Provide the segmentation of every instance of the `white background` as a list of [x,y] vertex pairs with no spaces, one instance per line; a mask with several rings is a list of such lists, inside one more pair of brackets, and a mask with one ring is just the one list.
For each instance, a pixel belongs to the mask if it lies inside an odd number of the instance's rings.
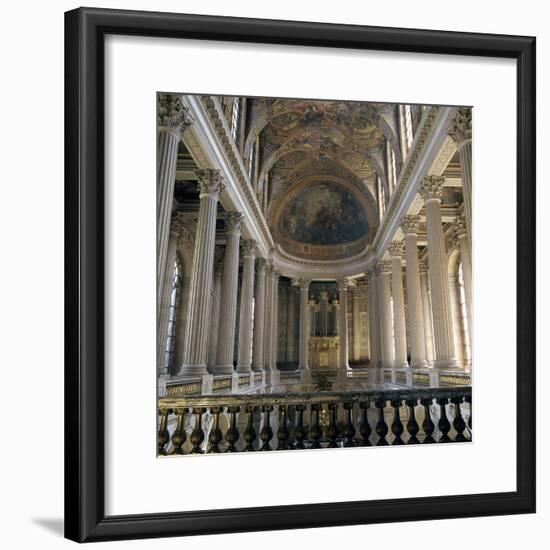
[[[495,373],[498,369],[499,398],[512,405],[516,399],[515,372],[515,269],[503,269],[496,278],[492,269],[507,255],[512,263],[515,257],[516,164],[515,159],[516,63],[512,60],[338,50],[313,48],[248,45],[160,39],[110,36],[106,43],[106,242],[107,246],[106,411],[107,515],[113,515],[354,500],[512,491],[516,489],[515,406],[501,407],[496,424],[492,415]],[[394,449],[358,449],[353,452],[325,451],[318,453],[253,453],[164,460],[156,459],[155,368],[155,254],[156,199],[155,192],[156,163],[155,100],[157,90],[186,91],[192,86],[192,91],[260,96],[264,95],[376,100],[474,105],[473,172],[473,264],[474,314],[473,351],[475,430],[474,444]],[[500,226],[500,238],[495,240],[494,227],[477,214],[494,211],[495,181],[504,199],[499,201],[499,214],[509,222]],[[220,478],[234,487],[242,480],[250,480],[242,490],[219,490]],[[339,482],[325,485],[314,472],[335,474]],[[508,315],[499,315],[503,295],[510,297]],[[494,352],[504,341],[509,343],[506,352],[496,359]],[[429,475],[398,475],[409,472],[428,469]],[[260,481],[266,471],[271,472],[268,488]],[[185,70],[173,70],[182,62]],[[171,487],[159,494],[158,487]],[[139,477],[139,491],[134,490]]]
[[[55,8],[31,2],[5,13],[3,64],[2,111],[2,196],[0,221],[4,256],[0,302],[2,306],[2,365],[6,373],[0,404],[5,436],[2,457],[1,480],[3,503],[1,540],[11,547],[56,548],[70,543],[62,540],[62,389],[63,381],[62,302],[62,250],[63,40],[63,11],[76,6],[69,2],[58,2]],[[465,2],[443,13],[441,2],[397,2],[372,5],[351,2],[316,2],[311,4],[280,1],[269,6],[254,2],[139,2],[95,3],[99,6],[294,19],[393,26],[538,35],[538,84],[539,160],[548,148],[548,112],[540,100],[547,93],[547,75],[541,71],[549,56],[547,16],[535,1],[523,1],[518,12],[518,4]],[[243,534],[185,539],[187,547],[213,548],[221,544],[231,548],[247,548],[262,544],[274,548],[283,545],[315,544],[318,548],[328,548],[345,538],[348,544],[382,544],[405,540],[410,548],[425,547],[428,531],[435,541],[444,537],[446,548],[457,548],[490,536],[494,547],[515,548],[527,539],[543,538],[546,507],[542,496],[543,474],[539,467],[539,513],[535,516],[454,520],[436,522],[336,528],[288,532]],[[539,305],[539,466],[542,462],[543,422],[549,411],[542,408],[543,380],[542,212],[546,203],[541,183],[546,176],[539,161],[538,181],[539,239],[538,301]],[[119,546],[182,545],[182,540],[119,542]],[[508,223],[495,212],[494,222],[497,226]],[[468,543],[452,534],[469,532]],[[504,262],[494,270],[508,269]]]

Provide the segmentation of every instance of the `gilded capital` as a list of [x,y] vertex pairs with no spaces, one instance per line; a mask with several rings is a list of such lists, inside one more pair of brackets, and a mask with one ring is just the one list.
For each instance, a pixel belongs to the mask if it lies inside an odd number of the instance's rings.
[[443,186],[445,178],[440,176],[425,176],[419,189],[419,193],[424,200],[427,201],[431,199],[436,199],[441,200],[443,195]]
[[418,226],[420,219],[420,215],[413,215],[409,214],[404,216],[401,221],[400,227],[405,235],[412,234],[418,234]]
[[217,199],[225,187],[225,184],[219,170],[213,169],[200,169],[195,172],[198,179],[198,186],[201,199],[204,196],[211,196]]
[[194,122],[187,108],[182,101],[182,96],[178,95],[160,93],[158,97],[158,114],[157,118],[158,126],[166,128],[174,132],[179,134]]
[[472,112],[471,108],[459,108],[450,125],[448,133],[458,146],[470,140],[472,136]]

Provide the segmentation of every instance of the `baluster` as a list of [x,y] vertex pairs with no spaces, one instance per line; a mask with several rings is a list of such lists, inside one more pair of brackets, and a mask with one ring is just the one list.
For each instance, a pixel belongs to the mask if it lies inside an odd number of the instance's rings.
[[211,407],[210,411],[214,416],[214,423],[209,435],[208,439],[209,445],[208,453],[220,453],[219,443],[222,441],[223,437],[221,429],[219,427],[219,416],[222,411],[222,407]]
[[225,439],[228,444],[228,446],[224,452],[236,452],[237,450],[235,444],[239,439],[239,431],[237,427],[237,414],[241,409],[237,406],[231,406],[227,408],[227,411],[230,415],[230,424],[226,433]]
[[273,410],[273,405],[262,405],[261,410],[265,414],[264,419],[264,424],[260,432],[260,438],[263,443],[260,450],[265,451],[273,450],[270,445],[270,441],[273,436],[273,431],[270,425],[270,415]]
[[431,419],[430,407],[432,404],[432,398],[427,398],[425,399],[421,399],[421,403],[424,407],[425,415],[422,425],[422,427],[425,433],[425,438],[423,442],[424,444],[428,444],[435,443],[435,440],[432,435],[435,429],[435,425]]
[[377,444],[377,446],[387,446],[388,444],[386,437],[389,430],[384,417],[384,409],[386,405],[386,400],[379,400],[375,402],[375,406],[378,410],[378,420],[375,427],[376,432],[379,437]]
[[327,436],[329,440],[328,448],[334,448],[338,447],[337,441],[336,441],[339,434],[339,430],[338,426],[336,422],[336,417],[338,405],[338,402],[328,403],[329,415],[329,425],[327,431]]
[[471,395],[465,397],[465,402],[469,404],[469,415],[467,424],[470,431],[470,435],[472,432],[472,399]]
[[394,436],[394,441],[393,439],[392,445],[403,445],[404,443],[401,437],[404,431],[404,427],[400,419],[400,408],[402,405],[402,400],[392,400],[391,405],[393,409],[393,420],[391,426],[391,430]]
[[191,454],[202,454],[203,450],[201,449],[201,445],[204,440],[205,435],[202,426],[202,416],[207,410],[203,408],[194,408],[193,413],[195,416],[195,425],[190,437],[190,440],[193,445],[191,452]]
[[344,402],[343,407],[347,412],[346,422],[344,428],[342,435],[346,438],[343,444],[344,447],[354,447],[355,443],[353,439],[355,435],[356,430],[353,424],[353,420],[352,416],[353,410],[353,402]]
[[311,446],[312,449],[317,449],[321,448],[320,440],[322,437],[322,429],[321,429],[319,417],[321,406],[319,403],[312,403],[311,408],[312,426],[310,430],[310,434]]
[[279,405],[279,427],[277,433],[278,443],[277,450],[288,450],[289,446],[288,441],[290,433],[287,426],[287,405]]
[[416,420],[415,415],[415,407],[418,401],[415,397],[415,399],[409,399],[405,401],[409,411],[409,417],[406,428],[409,434],[409,438],[406,444],[417,444],[421,442],[416,437],[419,431],[419,426]]
[[463,433],[466,427],[466,424],[462,416],[460,405],[464,399],[461,397],[453,397],[449,400],[455,405],[455,416],[453,422],[453,426],[457,434],[454,440],[456,442],[463,442],[467,441],[467,440]]
[[175,430],[172,436],[172,443],[174,447],[173,454],[182,455],[184,454],[183,447],[187,437],[184,427],[185,414],[189,411],[185,408],[178,408],[174,411],[177,416],[177,425]]
[[295,406],[296,414],[295,425],[293,433],[295,441],[294,446],[295,449],[304,449],[305,431],[303,427],[303,413],[307,407],[303,404],[299,404]]
[[362,437],[360,444],[362,446],[371,446],[370,438],[372,431],[371,427],[368,420],[368,411],[370,404],[367,400],[359,403],[359,407],[363,410],[362,420],[359,426],[359,432]]
[[159,410],[160,420],[158,434],[158,455],[167,455],[166,446],[169,441],[169,432],[167,428],[168,422],[168,417],[172,410],[167,408],[163,408]]
[[451,426],[448,420],[446,412],[446,405],[448,401],[448,398],[439,398],[435,400],[440,406],[440,418],[438,423],[438,427],[441,432],[441,436],[438,443],[448,442],[452,441],[448,435]]
[[254,447],[254,443],[256,439],[257,435],[253,423],[253,417],[256,407],[252,405],[245,406],[245,411],[248,415],[247,425],[243,434],[243,438],[246,444],[244,451],[249,452],[257,451]]

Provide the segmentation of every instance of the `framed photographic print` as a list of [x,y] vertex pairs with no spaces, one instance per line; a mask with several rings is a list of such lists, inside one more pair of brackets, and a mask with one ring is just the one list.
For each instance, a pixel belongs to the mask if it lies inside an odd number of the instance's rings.
[[66,536],[79,542],[535,512],[535,38],[80,8],[66,14]]

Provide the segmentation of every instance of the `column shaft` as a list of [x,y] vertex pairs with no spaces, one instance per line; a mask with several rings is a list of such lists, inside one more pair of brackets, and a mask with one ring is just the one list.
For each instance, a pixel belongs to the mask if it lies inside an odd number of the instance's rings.
[[298,283],[300,287],[300,320],[299,343],[299,366],[300,370],[308,370],[309,368],[308,362],[309,344],[309,321],[308,317],[309,303],[309,281],[300,280]]
[[243,241],[243,266],[240,309],[238,350],[237,369],[238,372],[251,372],[252,352],[253,311],[254,291],[254,267],[256,242],[251,240]]
[[263,358],[263,366],[266,371],[270,369],[272,339],[273,329],[272,330],[273,317],[272,313],[273,307],[273,285],[272,266],[267,266],[265,280],[266,281],[265,288],[265,306],[264,329]]
[[380,318],[378,308],[376,287],[377,289],[377,280],[374,271],[372,271],[367,274],[368,280],[368,291],[369,295],[368,302],[369,332],[370,354],[370,365],[373,367],[378,367],[380,362],[379,324]]
[[287,363],[295,363],[295,302],[296,292],[294,286],[289,286],[287,293],[287,305],[286,346],[287,344],[286,353],[286,357]]
[[349,352],[348,323],[348,287],[346,283],[342,282],[339,285],[340,320],[339,324],[340,328],[339,357],[339,369],[349,369]]
[[420,263],[420,278],[422,301],[422,307],[424,319],[424,332],[425,336],[426,358],[427,362],[431,365],[433,365],[435,361],[435,352],[433,338],[433,326],[431,302],[430,298],[428,276],[428,270],[424,263]]
[[214,282],[212,298],[211,317],[211,332],[208,350],[208,359],[207,363],[208,367],[208,371],[214,373],[216,364],[217,347],[219,328],[219,319],[221,303],[221,290],[222,286],[223,266],[219,265],[215,267],[214,278]]
[[272,273],[273,280],[272,293],[273,291],[272,310],[272,326],[271,341],[270,370],[277,370],[277,362],[279,338],[278,337],[278,325],[279,303],[279,273],[274,269]]
[[260,258],[257,262],[255,293],[254,318],[253,345],[253,370],[256,372],[262,372],[264,363],[264,329],[266,305],[265,299],[266,289],[266,261]]
[[353,357],[354,361],[359,362],[361,359],[361,328],[360,305],[362,297],[358,288],[356,288],[353,293],[352,302],[352,311],[353,333]]
[[405,368],[409,366],[407,360],[407,348],[406,331],[405,310],[402,267],[401,265],[402,243],[393,240],[390,244],[391,267],[392,271],[391,283],[393,302],[393,320],[394,342],[394,368]]
[[382,367],[389,368],[393,366],[394,362],[394,352],[392,323],[391,314],[390,281],[391,262],[387,261],[382,261],[377,264],[379,269],[378,276],[378,299],[380,322],[381,363]]

